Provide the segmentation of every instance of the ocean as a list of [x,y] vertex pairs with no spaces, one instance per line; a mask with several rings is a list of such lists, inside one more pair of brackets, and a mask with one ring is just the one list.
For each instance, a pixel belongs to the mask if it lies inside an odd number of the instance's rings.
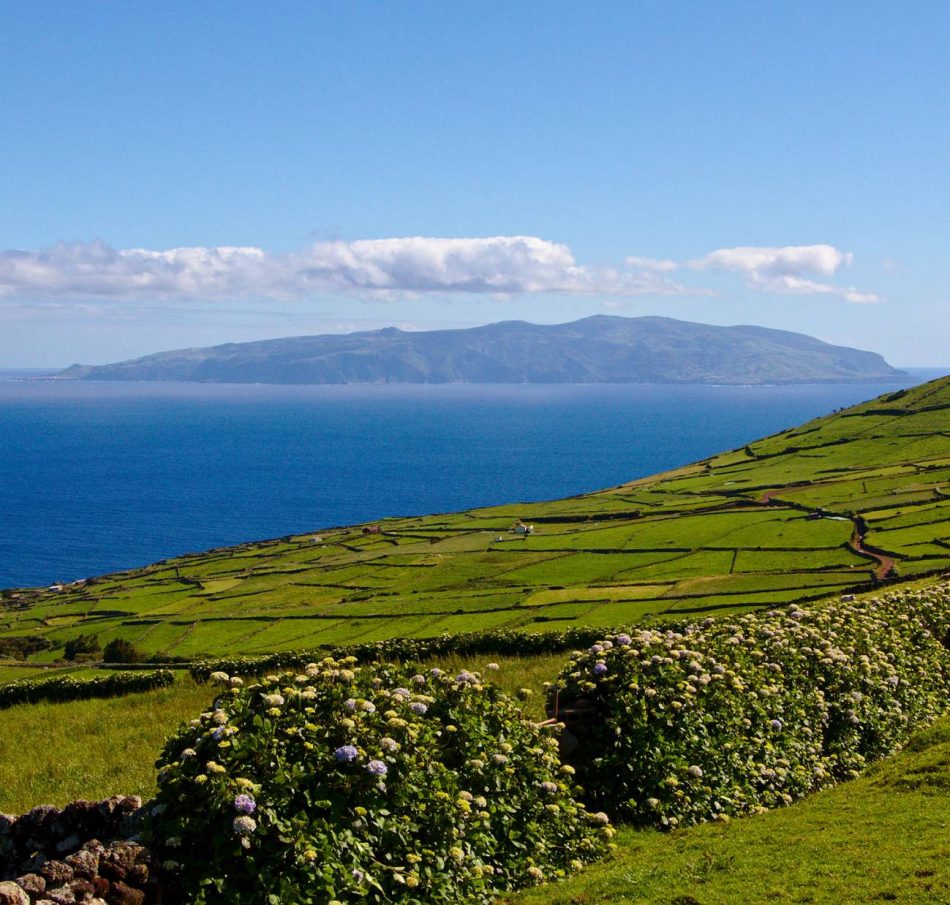
[[[886,392],[890,385],[872,384],[729,387],[650,385],[440,385],[304,386],[54,382],[0,374],[0,587],[48,585],[144,564],[177,554],[392,516],[448,511],[507,502],[541,500],[592,491],[693,461]],[[910,384],[943,372],[916,372]]]

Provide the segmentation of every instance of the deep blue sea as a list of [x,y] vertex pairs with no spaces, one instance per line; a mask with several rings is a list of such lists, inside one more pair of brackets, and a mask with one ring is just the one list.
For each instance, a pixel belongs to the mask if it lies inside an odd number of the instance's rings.
[[[701,458],[887,391],[887,384],[815,385],[752,388],[651,385],[487,386],[299,386],[49,382],[0,375],[0,587],[49,584],[144,564],[176,554],[395,515],[432,513],[503,502],[548,499],[603,488]],[[911,383],[939,373],[918,372]]]

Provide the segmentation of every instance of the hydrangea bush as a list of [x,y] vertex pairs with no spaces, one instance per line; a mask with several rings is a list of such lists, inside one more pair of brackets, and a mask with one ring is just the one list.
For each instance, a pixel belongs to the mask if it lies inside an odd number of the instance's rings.
[[420,673],[388,664],[359,667],[352,658],[311,663],[302,673],[270,676],[253,686],[219,672],[213,678],[227,686],[213,707],[168,743],[158,763],[159,788],[145,832],[171,872],[178,875],[187,902],[270,903],[390,902],[425,903],[490,902],[496,893],[564,875],[605,853],[612,830],[604,813],[590,814],[575,800],[570,768],[561,769],[556,741],[546,729],[524,720],[518,704],[475,672],[449,676],[436,669]]
[[632,823],[669,827],[753,812],[788,803],[816,789],[856,775],[868,761],[896,752],[912,731],[946,711],[950,697],[950,589],[945,585],[923,591],[803,609],[795,606],[671,630],[648,629],[612,635],[576,654],[549,691],[549,709],[567,722],[579,742],[571,757],[591,804]]

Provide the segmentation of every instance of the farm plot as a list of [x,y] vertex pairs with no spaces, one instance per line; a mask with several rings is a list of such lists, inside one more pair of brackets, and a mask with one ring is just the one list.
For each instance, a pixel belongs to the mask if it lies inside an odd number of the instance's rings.
[[607,625],[776,604],[838,594],[847,589],[871,589],[882,576],[915,576],[950,568],[950,377],[880,398],[690,465],[589,494],[549,502],[517,503],[456,513],[385,519],[369,525],[313,531],[297,536],[185,556],[71,586],[58,593],[29,588],[5,592],[0,614],[0,635],[39,635],[56,646],[31,658],[40,664],[55,659],[67,639],[81,633],[98,633],[101,644],[116,636],[128,639],[147,653],[193,654],[262,651],[401,636],[421,636],[507,626],[540,630],[586,624]]

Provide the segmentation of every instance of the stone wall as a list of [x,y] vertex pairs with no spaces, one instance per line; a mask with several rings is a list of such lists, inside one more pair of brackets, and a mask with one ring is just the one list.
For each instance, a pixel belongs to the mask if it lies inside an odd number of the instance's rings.
[[150,851],[135,840],[143,816],[141,798],[117,796],[100,802],[76,801],[60,809],[45,804],[17,817],[0,814],[0,905],[72,905],[77,902],[94,905],[171,905],[170,896],[164,895],[158,874],[159,866]]

